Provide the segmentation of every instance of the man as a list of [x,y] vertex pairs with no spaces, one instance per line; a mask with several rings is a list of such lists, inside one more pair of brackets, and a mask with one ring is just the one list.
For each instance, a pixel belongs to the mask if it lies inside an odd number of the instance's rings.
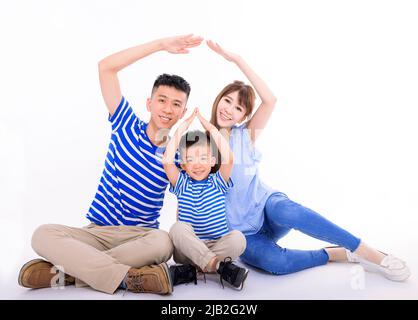
[[42,288],[51,286],[55,276],[50,270],[56,266],[65,272],[65,284],[88,285],[97,290],[111,294],[120,287],[135,292],[148,292],[162,294],[172,293],[172,283],[166,263],[171,257],[173,248],[168,233],[158,229],[158,219],[168,181],[162,165],[163,146],[166,141],[166,135],[172,127],[186,113],[186,105],[190,90],[189,84],[180,76],[164,74],[158,77],[153,86],[151,97],[147,99],[146,106],[151,115],[149,123],[142,122],[133,112],[127,100],[122,95],[117,74],[120,70],[153,53],[160,51],[165,51],[175,54],[188,53],[188,49],[200,45],[203,38],[191,35],[187,35],[160,39],[121,51],[106,58],[99,62],[99,76],[102,94],[109,113],[109,118],[112,128],[111,139],[103,173],[94,199],[86,216],[92,223],[82,229],[60,225],[42,225],[34,233],[32,239],[32,248],[48,261],[37,259],[28,262],[21,269],[18,280],[20,285],[29,288]]

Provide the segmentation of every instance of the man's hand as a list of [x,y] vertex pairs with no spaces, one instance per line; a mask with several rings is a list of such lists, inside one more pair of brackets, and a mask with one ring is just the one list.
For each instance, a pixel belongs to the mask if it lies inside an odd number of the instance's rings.
[[162,39],[162,49],[170,53],[177,54],[184,54],[189,53],[189,48],[195,47],[200,45],[203,40],[203,38],[198,36],[194,36],[193,34],[187,34],[189,35],[176,36]]

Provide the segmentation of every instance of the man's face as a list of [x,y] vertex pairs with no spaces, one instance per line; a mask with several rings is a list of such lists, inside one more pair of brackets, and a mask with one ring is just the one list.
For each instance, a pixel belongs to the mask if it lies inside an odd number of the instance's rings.
[[185,92],[176,89],[172,87],[161,85],[154,91],[151,97],[147,99],[147,109],[151,114],[151,118],[150,122],[153,122],[157,129],[170,129],[176,124],[178,120],[182,118],[186,111],[187,95]]
[[197,144],[189,147],[183,152],[186,153],[182,155],[182,162],[181,166],[191,178],[198,181],[205,180],[209,175],[212,167],[215,165],[216,161],[215,157],[213,157],[209,146],[205,144]]

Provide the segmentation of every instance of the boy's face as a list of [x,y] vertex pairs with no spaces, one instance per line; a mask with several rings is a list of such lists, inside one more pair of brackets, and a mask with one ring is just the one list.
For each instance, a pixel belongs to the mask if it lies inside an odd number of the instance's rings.
[[183,117],[186,111],[187,95],[185,92],[181,91],[169,86],[161,85],[154,91],[151,97],[147,99],[147,109],[151,114],[151,120],[154,124],[156,128],[161,129],[171,129],[177,121]]
[[216,161],[211,152],[209,145],[196,144],[187,148],[185,152],[182,156],[182,162],[181,166],[183,170],[185,170],[188,175],[195,180],[201,181],[206,179],[209,175],[212,167],[215,165]]

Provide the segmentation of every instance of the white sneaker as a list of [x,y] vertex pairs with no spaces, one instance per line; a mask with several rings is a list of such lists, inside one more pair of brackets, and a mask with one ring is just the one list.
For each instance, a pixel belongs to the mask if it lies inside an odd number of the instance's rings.
[[404,261],[392,255],[388,255],[381,261],[380,265],[373,263],[346,249],[347,258],[349,262],[356,263],[360,263],[365,270],[371,272],[379,273],[388,279],[394,281],[405,281],[411,274],[409,268]]

